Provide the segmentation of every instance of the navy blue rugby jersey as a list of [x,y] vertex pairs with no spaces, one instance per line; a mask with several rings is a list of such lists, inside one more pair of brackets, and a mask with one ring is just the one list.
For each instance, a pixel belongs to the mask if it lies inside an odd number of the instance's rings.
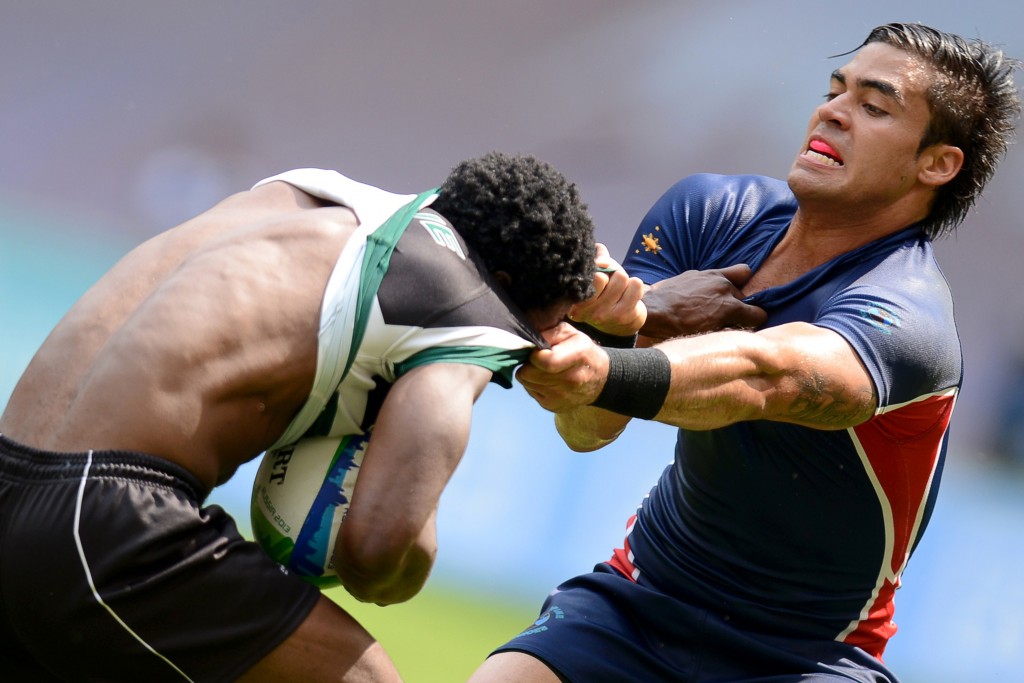
[[[624,547],[615,551],[610,563],[627,576],[730,616],[737,624],[774,633],[833,639],[851,643],[880,658],[894,630],[894,594],[902,573],[929,520],[941,476],[951,412],[962,380],[962,359],[948,286],[934,259],[931,242],[918,227],[910,227],[828,262],[786,285],[764,290],[747,299],[770,313],[766,327],[801,320],[837,331],[855,348],[873,378],[880,401],[873,419],[847,430],[823,431],[779,422],[749,421],[710,431],[679,430],[675,458],[632,518]],[[699,175],[678,182],[654,205],[641,224],[623,264],[630,274],[650,283],[690,270],[718,268],[744,262],[756,270],[783,236],[796,210],[796,200],[784,182],[764,177]]]

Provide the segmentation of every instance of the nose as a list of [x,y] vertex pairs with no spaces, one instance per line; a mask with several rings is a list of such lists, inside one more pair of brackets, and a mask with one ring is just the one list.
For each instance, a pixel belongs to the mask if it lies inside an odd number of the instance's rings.
[[831,123],[841,128],[845,128],[849,125],[850,117],[849,113],[848,96],[844,93],[827,100],[818,107],[816,111],[818,117],[820,121],[827,124]]

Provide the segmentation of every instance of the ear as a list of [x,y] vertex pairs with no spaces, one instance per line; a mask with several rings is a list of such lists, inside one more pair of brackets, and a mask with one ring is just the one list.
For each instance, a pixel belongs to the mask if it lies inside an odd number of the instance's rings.
[[505,271],[499,270],[492,273],[493,277],[498,281],[498,283],[507,289],[511,285],[512,279],[510,275]]
[[923,184],[936,187],[943,185],[951,181],[959,172],[963,165],[964,155],[959,147],[946,144],[936,144],[926,149],[919,155],[918,162],[919,169],[918,178]]

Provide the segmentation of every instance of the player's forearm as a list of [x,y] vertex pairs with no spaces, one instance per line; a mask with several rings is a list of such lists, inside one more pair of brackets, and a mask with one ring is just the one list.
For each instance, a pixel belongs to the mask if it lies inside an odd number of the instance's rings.
[[[790,422],[819,429],[843,429],[869,419],[875,406],[872,381],[851,346],[837,333],[805,323],[792,323],[758,332],[726,331],[669,340],[649,349],[618,350],[596,346],[585,334],[565,325],[551,338],[551,349],[535,351],[529,364],[517,371],[521,383],[543,407],[559,415],[559,430],[566,443],[576,450],[593,450],[613,440],[632,416],[694,430],[714,429],[745,420],[763,419]],[[598,408],[617,414],[606,416]]]
[[683,428],[700,430],[717,428],[740,421],[764,416],[766,392],[773,382],[773,367],[762,360],[769,358],[754,335],[740,332],[727,332],[699,337],[690,337],[656,345],[666,356],[671,367],[672,380],[662,406],[655,417],[657,421]]
[[669,341],[657,346],[666,354],[671,366],[672,383],[656,418],[660,422],[695,430],[712,429],[743,421],[760,419],[788,422],[818,429],[844,429],[861,423],[872,416],[877,403],[871,378],[848,343],[833,331],[802,323],[793,323],[757,333],[733,331]]
[[576,392],[557,391],[545,386],[547,406],[566,416],[560,429],[564,439],[581,450],[591,450],[615,438],[630,416],[653,420],[688,429],[712,429],[744,420],[762,418],[771,419],[772,400],[782,399],[787,377],[778,362],[778,346],[751,333],[727,332],[672,340],[652,348],[624,350],[606,349],[589,355],[585,364],[587,378],[595,374],[599,380],[578,383]]

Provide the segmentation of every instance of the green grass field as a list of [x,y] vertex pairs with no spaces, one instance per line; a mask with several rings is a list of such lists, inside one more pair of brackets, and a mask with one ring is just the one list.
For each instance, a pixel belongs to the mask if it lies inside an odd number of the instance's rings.
[[510,600],[472,597],[454,588],[428,584],[421,593],[407,603],[382,608],[357,602],[342,589],[331,589],[324,593],[348,611],[381,642],[392,658],[406,683],[457,683],[466,680],[493,648],[526,628],[535,618],[543,596],[532,602],[515,603]]

